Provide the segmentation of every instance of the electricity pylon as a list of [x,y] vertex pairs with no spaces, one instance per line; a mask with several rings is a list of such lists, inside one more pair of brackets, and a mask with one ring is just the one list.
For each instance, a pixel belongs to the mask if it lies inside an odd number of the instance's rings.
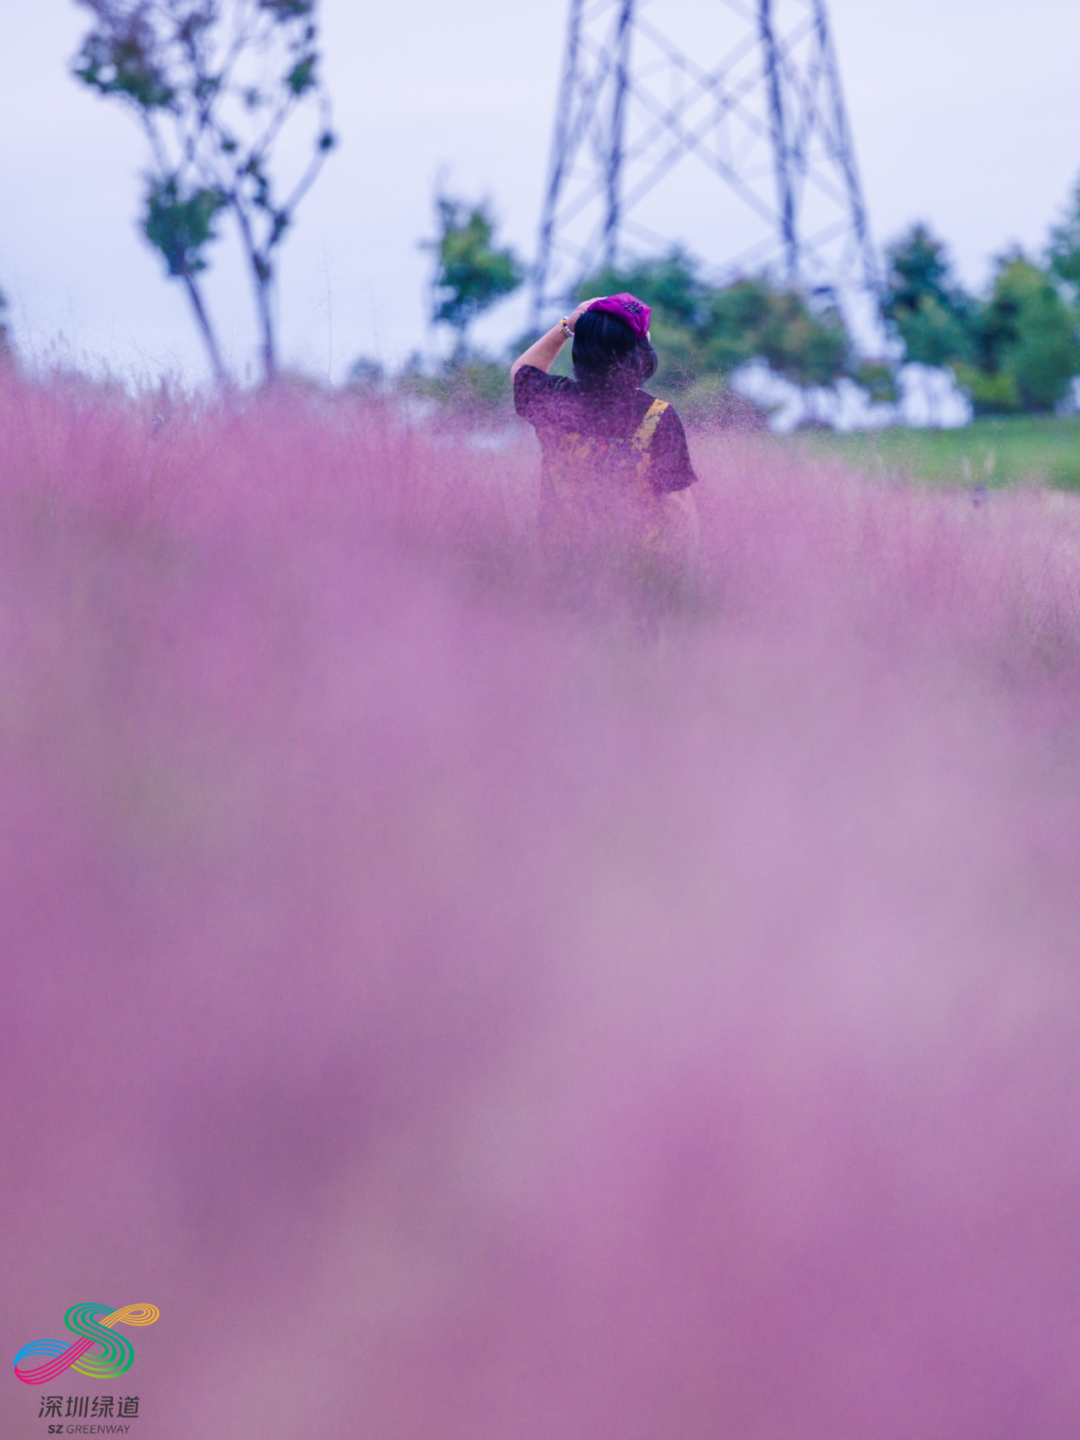
[[[880,328],[877,270],[824,0],[571,0],[548,184],[541,221],[533,294],[535,319],[599,265],[616,265],[644,252],[668,249],[676,238],[673,200],[687,213],[686,172],[679,162],[694,160],[722,184],[692,193],[690,204],[698,219],[707,211],[709,229],[704,251],[716,279],[766,270],[787,284],[836,300],[864,331]],[[743,242],[733,254],[732,235]]]

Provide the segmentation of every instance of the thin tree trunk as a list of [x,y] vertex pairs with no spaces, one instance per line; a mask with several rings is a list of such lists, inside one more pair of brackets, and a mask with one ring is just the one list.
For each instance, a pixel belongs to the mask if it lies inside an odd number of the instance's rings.
[[258,252],[247,215],[234,197],[231,204],[240,228],[243,244],[250,268],[262,338],[261,350],[264,382],[270,385],[276,377],[276,352],[270,298],[271,275],[267,264]]
[[202,301],[201,296],[193,276],[185,273],[182,277],[193,309],[208,352],[215,379],[219,384],[225,381],[226,374],[217,341]]
[[256,283],[257,299],[262,336],[262,358],[265,383],[272,383],[277,376],[276,353],[271,306],[270,279],[258,275]]

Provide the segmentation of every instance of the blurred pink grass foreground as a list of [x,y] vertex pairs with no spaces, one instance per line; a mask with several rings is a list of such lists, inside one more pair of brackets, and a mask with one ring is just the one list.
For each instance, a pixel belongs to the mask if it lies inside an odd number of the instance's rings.
[[[67,383],[0,388],[0,816],[6,1096],[3,1325],[9,1358],[82,1301],[158,1304],[162,1320],[134,1335],[135,1367],[111,1388],[67,1373],[57,1393],[139,1393],[146,1436],[591,1440],[1063,1436],[1080,1427],[1080,750],[1080,516],[1034,491],[972,502],[799,465],[749,437],[697,437],[706,564],[683,592],[600,570],[565,591],[533,543],[538,463],[528,434],[498,450],[405,423],[389,410],[286,393],[216,404],[141,402]],[[3,1436],[39,1434],[39,1393],[9,1377],[0,1411]]]

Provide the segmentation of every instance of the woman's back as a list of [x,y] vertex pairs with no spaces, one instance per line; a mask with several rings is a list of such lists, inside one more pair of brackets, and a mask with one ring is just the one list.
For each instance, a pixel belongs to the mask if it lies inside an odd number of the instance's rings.
[[551,376],[528,364],[515,373],[515,406],[519,415],[535,427],[543,455],[542,476],[549,481],[559,471],[571,480],[574,460],[580,461],[581,481],[628,480],[630,472],[656,492],[669,493],[686,488],[696,480],[679,416],[667,403],[638,388],[616,393],[584,387],[572,379]]
[[[540,522],[543,534],[576,540],[686,555],[697,543],[696,511],[687,489],[696,481],[681,422],[675,410],[640,387],[656,368],[656,356],[648,342],[648,308],[628,295],[593,302],[527,351],[513,367],[515,404],[518,414],[534,426],[542,451]],[[573,319],[575,379],[549,375],[544,360],[551,361],[570,328]],[[624,303],[636,331],[617,312]]]

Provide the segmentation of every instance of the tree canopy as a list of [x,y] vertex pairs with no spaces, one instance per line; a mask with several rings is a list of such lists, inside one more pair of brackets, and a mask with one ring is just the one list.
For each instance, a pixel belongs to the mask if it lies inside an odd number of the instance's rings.
[[630,291],[653,307],[652,334],[662,363],[657,382],[673,390],[685,389],[702,376],[727,371],[754,358],[764,359],[779,373],[802,386],[829,385],[847,371],[852,361],[851,345],[839,310],[825,297],[807,297],[793,289],[775,286],[764,276],[744,278],[723,286],[710,285],[702,279],[699,264],[678,247],[666,255],[616,269],[606,268],[581,281],[575,297]]
[[981,298],[967,294],[955,280],[945,246],[920,223],[888,248],[884,314],[904,343],[906,359],[934,366],[951,366],[979,413],[1049,412],[1067,395],[1072,377],[1080,372],[1080,319],[1075,302],[1080,273],[1080,191],[1074,203],[1075,213],[1054,231],[1044,266],[1015,248],[997,259],[987,292]]
[[[906,360],[937,367],[950,366],[980,413],[1051,411],[1068,393],[1072,377],[1080,372],[1080,185],[1065,220],[1053,231],[1045,265],[1015,250],[999,258],[986,293],[981,298],[967,293],[957,279],[946,246],[923,222],[914,225],[887,248],[887,270],[882,309],[887,322],[902,341]],[[716,286],[704,282],[698,263],[677,247],[667,254],[589,275],[577,288],[577,297],[628,290],[653,306],[653,337],[662,362],[657,383],[674,391],[685,389],[701,377],[729,371],[755,357],[766,361],[774,371],[802,386],[827,386],[846,373],[869,388],[874,399],[895,398],[895,379],[887,365],[859,363],[838,310],[825,296],[807,295],[759,275]]]
[[[836,300],[828,290],[806,291],[759,272],[720,283],[707,279],[700,262],[681,247],[595,271],[581,278],[567,304],[599,294],[632,292],[652,307],[651,332],[660,362],[655,381],[660,392],[686,393],[703,382],[692,402],[708,404],[720,377],[753,360],[765,361],[775,373],[806,389],[825,388],[849,376],[877,402],[896,401],[900,368],[905,361],[950,368],[979,413],[1048,412],[1065,400],[1080,369],[1080,183],[1041,260],[1015,249],[998,258],[984,294],[969,294],[957,277],[946,244],[923,222],[914,224],[886,248],[886,275],[881,294],[882,315],[901,345],[889,356],[866,360],[857,353]],[[525,271],[511,249],[496,246],[490,206],[439,195],[436,200],[438,237],[422,243],[436,258],[431,318],[458,331],[458,344],[441,377],[412,376],[416,383],[461,378],[472,363],[472,390],[502,394],[499,366],[465,350],[464,335],[474,318],[521,284]],[[520,336],[515,354],[537,337]]]
[[1049,251],[1050,267],[1055,276],[1071,288],[1073,300],[1080,299],[1080,182],[1078,182],[1072,194],[1065,218],[1051,232]]
[[919,222],[886,250],[887,269],[883,314],[904,342],[906,357],[909,361],[937,367],[972,358],[971,333],[973,304],[953,278],[951,263],[944,244],[933,236],[925,224]]
[[989,296],[975,316],[974,335],[977,367],[958,370],[979,409],[1039,411],[1051,411],[1067,394],[1072,376],[1080,372],[1080,345],[1077,314],[1064,300],[1050,274],[1018,250],[999,257]]
[[500,300],[520,287],[525,277],[525,268],[510,248],[495,249],[493,237],[495,225],[487,202],[473,203],[439,194],[436,198],[437,237],[422,244],[436,255],[436,265],[432,294],[432,318],[435,324],[446,324],[458,333],[458,349],[463,349],[467,327],[479,316]]

